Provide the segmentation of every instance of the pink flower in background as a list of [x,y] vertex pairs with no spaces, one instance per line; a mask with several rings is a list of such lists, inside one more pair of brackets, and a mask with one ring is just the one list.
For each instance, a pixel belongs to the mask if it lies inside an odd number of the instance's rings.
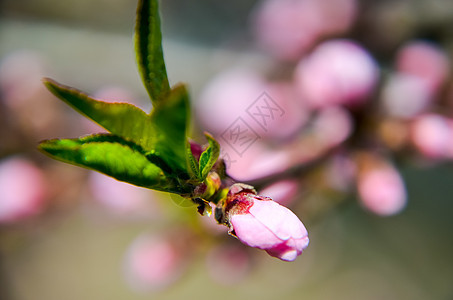
[[170,240],[155,236],[143,235],[135,240],[131,245],[126,256],[125,265],[126,277],[131,286],[138,291],[143,291],[158,290],[167,287],[176,281],[181,276],[184,269],[184,256],[181,250],[173,245]]
[[41,93],[44,89],[41,80],[45,73],[45,65],[42,57],[36,52],[29,50],[19,50],[21,51],[16,51],[4,57],[2,61],[0,61],[0,89],[2,92],[2,99],[6,104],[14,109],[21,109],[32,101],[36,100],[36,95]]
[[348,156],[344,154],[338,154],[333,156],[331,160],[327,166],[325,170],[325,179],[329,187],[335,190],[346,192],[350,190],[353,185],[356,176],[357,168],[355,162]]
[[45,203],[46,194],[47,190],[45,177],[42,171],[30,161],[23,158],[13,157],[0,161],[0,223],[10,223],[20,221],[29,217],[35,216],[41,212]]
[[[215,134],[222,134],[238,118],[242,116],[241,113],[245,113],[247,109],[265,90],[266,82],[257,74],[252,71],[243,69],[235,69],[219,74],[209,83],[195,103],[195,107],[198,119],[201,121],[207,130]],[[246,122],[251,124],[253,127],[253,122]]]
[[426,82],[418,77],[401,73],[396,73],[389,78],[389,79],[385,84],[382,91],[382,104],[387,113],[392,116],[402,118],[411,118],[419,114],[427,108],[433,99],[433,96]]
[[89,187],[94,199],[109,209],[116,214],[123,216],[143,217],[147,218],[154,214],[157,207],[152,198],[152,191],[123,182],[121,182],[113,178],[97,172],[91,172],[88,180]]
[[[273,102],[273,108],[278,107],[282,113],[280,114],[275,113],[271,114],[272,118],[268,116],[267,122],[265,127],[256,126],[254,121],[248,122],[253,126],[253,128],[261,137],[283,141],[290,139],[300,131],[304,124],[306,124],[309,118],[309,110],[298,98],[299,96],[296,88],[289,82],[268,82],[265,88],[265,91]],[[258,101],[251,105],[260,106],[262,114],[271,115],[268,111],[264,110],[263,104]]]
[[359,105],[369,97],[373,91],[379,76],[379,70],[377,64],[367,51],[355,42],[347,40],[331,40],[318,45],[310,55],[305,58],[297,65],[294,76],[295,83],[299,90],[303,101],[305,101],[314,108],[320,108],[332,105],[341,105],[354,106]]
[[448,57],[444,51],[438,46],[432,43],[425,41],[411,41],[400,49],[397,55],[396,64],[396,68],[398,72],[414,76],[422,79],[433,94],[435,94],[438,90],[445,82],[448,76],[450,62]]
[[299,219],[292,211],[285,207],[280,205],[269,198],[258,196],[252,188],[241,184],[234,184],[230,189],[225,204],[225,220],[230,228],[230,233],[234,235],[243,243],[249,246],[265,250],[270,255],[286,261],[293,261],[307,247],[309,242],[307,230]]
[[375,214],[382,216],[388,216],[396,214],[403,210],[406,205],[407,199],[405,186],[400,174],[392,165],[379,165],[360,172],[357,183],[360,200],[364,207]]
[[345,109],[339,106],[332,106],[321,109],[318,114],[314,120],[313,128],[313,132],[315,136],[318,143],[321,144],[322,148],[328,148],[333,147],[345,141],[350,135],[353,129],[353,121],[351,116],[349,112]]
[[274,201],[280,204],[285,206],[289,205],[296,200],[296,196],[299,188],[299,184],[298,180],[293,179],[283,180],[274,183],[261,190],[259,193],[265,195],[270,198]]
[[225,147],[220,138],[221,144],[228,156],[227,171],[228,175],[239,181],[251,180],[282,171],[289,167],[291,163],[291,158],[285,149],[275,150],[268,147],[259,140],[252,145],[244,152],[242,156],[237,155],[230,147]]
[[395,117],[410,118],[414,117],[426,110],[435,99],[442,85],[445,83],[449,73],[449,60],[446,54],[438,47],[434,44],[422,41],[412,41],[399,50],[395,64],[396,71],[385,85],[382,94],[382,99],[384,107],[388,113]]
[[261,2],[252,16],[253,31],[259,43],[269,52],[281,59],[288,60],[294,60],[299,58],[302,54],[308,50],[320,39],[328,35],[342,33],[348,30],[355,18],[357,5],[356,0],[267,0]]
[[250,255],[245,251],[244,247],[240,247],[240,245],[226,245],[215,246],[208,254],[206,260],[208,270],[210,277],[218,283],[224,285],[233,285],[241,282],[248,274],[251,268],[251,264]]
[[441,159],[445,158],[449,155],[450,149],[452,143],[453,131],[449,120],[439,115],[433,114],[425,114],[415,119],[411,126],[411,138],[413,143],[419,152],[428,158],[435,159]]

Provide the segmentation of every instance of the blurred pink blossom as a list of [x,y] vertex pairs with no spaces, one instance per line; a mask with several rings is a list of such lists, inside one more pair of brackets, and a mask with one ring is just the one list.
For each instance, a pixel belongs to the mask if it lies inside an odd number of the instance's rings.
[[360,200],[364,207],[375,214],[382,216],[388,216],[396,214],[403,210],[406,205],[407,199],[405,186],[400,174],[392,165],[378,165],[360,172],[357,183]]
[[[236,180],[243,181],[259,178],[285,170],[291,163],[291,159],[289,155],[285,150],[286,149],[275,150],[267,146],[259,140],[258,140],[244,152],[242,156],[237,155],[235,152],[228,147],[224,147],[225,154],[227,153],[229,162],[227,164],[227,173]],[[224,146],[221,140],[221,146]]]
[[228,245],[224,244],[215,247],[208,253],[206,262],[210,277],[218,283],[224,285],[231,285],[239,283],[248,275],[251,267],[250,255],[245,251],[244,247],[240,247],[239,245]]
[[12,157],[0,161],[0,223],[10,223],[20,221],[38,214],[42,211],[45,203],[47,190],[46,181],[45,177],[42,171],[30,161],[24,158]]
[[345,109],[339,106],[330,106],[332,107],[327,107],[320,110],[314,121],[313,128],[313,132],[316,138],[317,142],[321,144],[323,148],[328,148],[333,147],[345,141],[350,135],[353,129],[353,121],[351,116],[349,112]]
[[125,263],[125,267],[126,277],[132,288],[138,291],[149,291],[162,289],[176,282],[182,274],[184,269],[184,257],[181,249],[176,248],[174,244],[169,240],[158,236],[142,235],[137,238],[130,246],[127,252]]
[[230,189],[225,204],[225,219],[230,228],[230,233],[234,235],[243,243],[249,246],[265,250],[270,255],[286,261],[292,261],[296,259],[308,245],[309,241],[307,231],[302,223],[299,219],[292,211],[285,207],[280,205],[269,198],[258,196],[252,188],[241,184],[233,184]]
[[38,53],[30,50],[19,50],[21,51],[16,51],[4,57],[0,65],[0,89],[2,92],[2,99],[7,105],[16,109],[25,105],[32,100],[37,100],[34,96],[44,90],[42,83],[42,78],[45,73],[45,69],[43,60]]
[[419,114],[428,107],[432,99],[432,93],[425,80],[415,76],[402,73],[396,73],[390,77],[388,81],[385,84],[382,91],[382,104],[387,113],[394,117],[405,118],[411,118]]
[[[308,121],[309,113],[308,108],[304,106],[302,102],[298,99],[299,95],[293,84],[286,82],[268,82],[265,88],[266,92],[272,100],[282,111],[281,116],[274,116],[273,118],[269,118],[265,128],[260,127],[255,125],[255,122],[249,122],[253,127],[253,128],[261,137],[276,140],[282,140],[289,139],[298,133],[304,124]],[[260,105],[262,103],[253,103],[256,105]],[[262,112],[269,114],[265,111]]]
[[347,31],[353,22],[356,16],[357,4],[355,0],[265,0],[257,7],[252,17],[253,32],[258,42],[267,50],[278,58],[286,60],[293,60],[298,59],[301,55],[312,47],[319,39],[328,35],[337,34]]
[[91,172],[89,178],[89,187],[94,199],[109,209],[114,213],[122,216],[145,217],[147,218],[154,214],[157,208],[154,199],[152,199],[152,192],[147,189],[139,187],[123,182],[121,182],[113,178],[97,172]]
[[351,188],[354,181],[356,175],[357,169],[355,162],[349,157],[343,154],[339,154],[332,157],[325,171],[326,173],[326,180],[330,188],[340,191],[347,192]]
[[[220,74],[213,79],[202,92],[199,98],[195,103],[195,108],[198,119],[202,122],[203,126],[210,132],[219,134],[223,132],[240,117],[244,117],[247,109],[265,90],[266,84],[264,80],[258,74],[246,69],[234,69]],[[253,124],[252,122],[247,122]]]
[[295,70],[295,83],[300,92],[302,99],[315,108],[320,108],[332,105],[341,105],[354,106],[362,104],[371,95],[379,77],[379,70],[375,61],[368,52],[359,45],[353,41],[340,39],[341,40],[330,40],[323,43],[316,47],[310,55],[300,61]]
[[396,70],[401,73],[417,77],[424,81],[432,94],[435,94],[438,90],[445,82],[448,76],[450,62],[446,53],[439,46],[426,41],[416,40],[408,43],[401,48],[397,54],[396,65]]
[[420,153],[428,158],[435,159],[441,159],[446,158],[449,154],[452,141],[453,133],[451,125],[448,119],[439,115],[433,114],[425,114],[416,118],[411,125],[411,139],[417,149]]
[[299,184],[297,180],[293,179],[286,180],[282,180],[274,183],[261,190],[259,194],[265,195],[270,198],[274,201],[282,205],[288,206],[296,200],[296,196],[299,188]]

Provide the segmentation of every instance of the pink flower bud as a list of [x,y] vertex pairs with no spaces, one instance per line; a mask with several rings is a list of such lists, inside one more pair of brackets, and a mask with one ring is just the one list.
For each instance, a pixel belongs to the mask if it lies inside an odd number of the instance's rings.
[[224,204],[224,215],[217,219],[222,222],[226,223],[230,228],[229,233],[235,236],[243,243],[249,246],[265,250],[270,255],[286,261],[293,261],[307,247],[309,242],[307,230],[297,216],[289,209],[275,202],[271,198],[258,196],[252,187],[241,184],[234,184],[230,189],[226,200]]
[[313,132],[316,137],[317,142],[324,148],[328,148],[336,146],[340,144],[346,140],[350,135],[353,129],[353,120],[351,116],[347,110],[339,106],[329,106],[331,107],[324,108],[319,111],[319,113],[314,120],[313,128]]
[[[246,69],[234,69],[222,73],[218,75],[205,87],[200,96],[195,103],[195,108],[198,118],[209,132],[221,134],[226,130],[240,117],[245,117],[247,108],[266,90],[266,84],[263,78],[258,74],[253,71]],[[252,121],[249,125],[253,125],[253,120],[249,120]]]
[[325,107],[331,105],[359,105],[369,97],[375,86],[379,75],[379,71],[376,63],[368,52],[355,42],[347,40],[331,40],[321,44],[306,58],[301,61],[298,65],[295,72],[295,81],[299,89],[304,100],[308,102],[312,107],[317,108]]
[[396,63],[396,67],[399,72],[417,77],[425,81],[427,85],[434,94],[446,80],[448,76],[450,63],[447,55],[441,48],[434,44],[424,41],[412,41],[404,46],[398,53]]
[[405,207],[407,200],[406,190],[401,176],[393,166],[389,165],[384,165],[382,166],[376,166],[370,169],[365,170],[360,173],[358,179],[358,191],[361,202],[367,209],[376,214],[382,216],[389,216],[400,212]]
[[175,282],[182,275],[185,265],[183,252],[174,244],[168,239],[155,236],[142,235],[135,240],[131,245],[126,255],[125,266],[126,275],[131,287],[139,291],[146,291],[160,289],[164,288]]
[[295,201],[298,190],[299,184],[298,180],[292,179],[290,180],[282,180],[272,184],[268,186],[264,189],[260,191],[260,194],[264,194],[269,196],[271,198],[276,202],[283,205],[288,205]]
[[410,118],[419,114],[428,107],[433,98],[433,95],[425,81],[418,77],[401,73],[393,74],[385,84],[382,93],[382,103],[387,113],[393,116],[401,118]]
[[260,44],[267,50],[279,58],[287,60],[293,60],[298,58],[311,47],[320,39],[328,35],[342,33],[349,29],[356,16],[357,6],[356,0],[267,0],[261,2],[255,11],[253,15],[252,23],[255,36]]
[[[232,177],[238,180],[244,181],[258,178],[282,171],[286,169],[290,166],[290,157],[285,149],[279,151],[266,147],[266,145],[259,140],[246,150],[242,156],[237,155],[231,150],[225,150],[229,157],[229,161],[227,164],[227,173]],[[224,149],[229,149],[225,147]],[[223,146],[222,141],[221,144]]]
[[452,129],[449,121],[445,118],[439,115],[433,114],[427,114],[419,117],[412,123],[411,130],[411,138],[416,148],[425,156],[432,159],[441,159],[448,156],[450,149],[452,133]]
[[45,178],[43,172],[28,160],[20,158],[9,158],[0,162],[0,223],[10,223],[22,220],[39,214],[43,209],[47,192],[47,188]]

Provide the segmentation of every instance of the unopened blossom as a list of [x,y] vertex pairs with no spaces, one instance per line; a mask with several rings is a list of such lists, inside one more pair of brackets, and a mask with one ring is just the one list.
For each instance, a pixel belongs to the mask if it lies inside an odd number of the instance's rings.
[[311,54],[302,60],[297,66],[295,72],[295,83],[301,94],[301,99],[305,101],[314,108],[320,108],[332,105],[339,105],[356,106],[362,104],[371,94],[377,82],[379,72],[377,64],[370,54],[360,45],[350,40],[342,39],[326,41],[316,47]]
[[390,216],[398,213],[406,206],[407,200],[407,195],[405,186],[400,174],[393,166],[386,164],[382,165],[376,165],[360,172],[358,179],[358,191],[362,205],[368,210],[380,216]]
[[313,123],[313,132],[316,138],[316,140],[322,148],[330,148],[342,143],[349,137],[353,129],[353,120],[349,112],[345,109],[339,106],[330,106],[320,110]]
[[418,151],[427,158],[436,159],[441,159],[449,156],[452,133],[452,129],[449,120],[442,116],[434,114],[425,114],[415,119],[411,126],[411,140]]
[[47,192],[47,187],[45,177],[42,171],[30,161],[24,158],[14,157],[5,159],[0,162],[0,223],[10,223],[20,221],[38,214],[43,210],[45,203]]
[[[291,162],[289,155],[285,149],[271,149],[264,144],[262,140],[258,140],[245,150],[243,154],[241,157],[230,147],[224,147],[225,151],[224,153],[227,160],[227,174],[237,180],[245,181],[250,180],[282,171],[290,166]],[[225,146],[222,140],[220,140],[221,145]]]
[[261,190],[260,193],[269,197],[279,204],[286,205],[290,204],[296,200],[296,196],[298,191],[299,184],[297,180],[293,179],[286,179],[274,183]]
[[436,44],[420,40],[412,41],[403,46],[397,53],[396,66],[397,71],[401,73],[417,77],[424,81],[432,93],[436,93],[441,86],[445,83],[449,73],[449,59],[446,53]]
[[182,275],[185,265],[183,252],[169,239],[157,236],[145,235],[141,235],[132,243],[127,253],[125,261],[125,269],[126,277],[132,287],[138,291],[145,291],[161,289],[167,287],[176,281]]
[[433,95],[426,81],[417,76],[400,73],[396,73],[391,75],[383,87],[381,98],[382,104],[385,110],[389,115],[400,118],[411,118],[416,116],[428,108],[433,99]]
[[[200,121],[208,131],[214,134],[220,134],[226,131],[239,117],[246,118],[246,114],[241,115],[241,112],[245,112],[250,105],[266,90],[266,83],[260,74],[245,68],[235,68],[222,73],[213,78],[203,90],[199,98],[195,103],[195,108],[197,116]],[[247,120],[248,125],[253,125],[253,120]]]
[[267,197],[258,196],[253,188],[243,184],[233,184],[229,191],[227,197],[223,206],[216,209],[216,217],[218,221],[229,226],[229,233],[237,238],[243,243],[249,246],[265,250],[270,255],[285,261],[292,261],[296,259],[308,245],[309,241],[307,230],[297,216],[290,210]]
[[357,0],[265,0],[260,2],[252,15],[253,32],[259,44],[266,50],[280,59],[289,60],[298,59],[301,55],[307,51],[320,39],[329,35],[342,33],[348,30],[352,24],[355,18],[357,9]]

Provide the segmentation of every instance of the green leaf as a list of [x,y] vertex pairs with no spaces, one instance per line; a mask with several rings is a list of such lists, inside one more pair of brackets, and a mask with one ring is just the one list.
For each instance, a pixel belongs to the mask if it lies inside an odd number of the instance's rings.
[[189,96],[185,85],[178,85],[172,89],[168,95],[166,100],[158,103],[151,114],[151,123],[156,134],[153,140],[151,154],[156,155],[161,158],[175,171],[180,172],[179,176],[188,178],[188,167],[186,161],[186,145],[188,125],[190,118],[190,111]]
[[219,156],[220,152],[220,146],[218,143],[209,133],[205,132],[205,135],[208,140],[209,144],[209,145],[205,151],[201,154],[199,164],[200,172],[200,176],[202,180],[204,180],[216,162]]
[[155,138],[155,132],[148,115],[140,109],[128,103],[111,103],[95,100],[79,90],[60,84],[53,80],[45,78],[44,83],[49,90],[56,96],[65,102],[79,112],[96,122],[107,130],[113,134],[134,142],[148,151],[152,149],[153,141]]
[[135,31],[135,45],[138,68],[142,79],[150,97],[154,104],[161,101],[170,90],[163,53],[162,44],[162,37],[158,4],[158,0],[139,0],[137,11],[137,15]]
[[40,150],[58,160],[90,169],[95,170],[123,181],[136,185],[152,189],[163,191],[174,191],[174,187],[171,181],[168,180],[161,169],[149,161],[142,152],[140,147],[117,136],[111,135],[94,135],[78,139],[57,139],[44,141],[39,146]]
[[71,106],[76,110],[99,124],[113,134],[135,143],[140,146],[150,155],[159,157],[173,170],[183,176],[188,176],[185,151],[187,130],[190,119],[190,109],[188,92],[184,85],[179,85],[172,89],[165,100],[156,104],[152,113],[148,115],[137,107],[127,103],[109,103],[96,100],[78,90],[60,84],[47,78],[44,82],[48,89],[56,96]]
[[186,157],[188,166],[188,170],[190,173],[191,177],[200,181],[201,181],[199,170],[199,164],[198,162],[193,155],[190,144],[187,140],[186,147]]

